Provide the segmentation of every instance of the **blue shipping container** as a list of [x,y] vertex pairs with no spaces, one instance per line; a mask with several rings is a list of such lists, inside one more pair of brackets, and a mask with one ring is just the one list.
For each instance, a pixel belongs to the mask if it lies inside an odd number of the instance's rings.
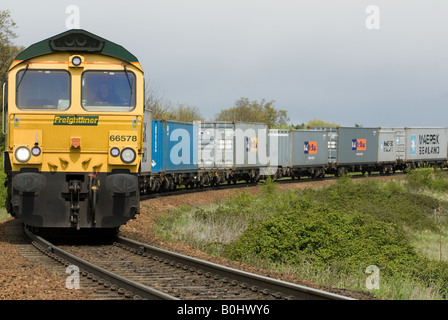
[[198,134],[197,125],[190,123],[183,123],[183,122],[152,120],[152,155],[151,164],[153,173],[172,173],[193,172],[197,171],[197,157],[198,153],[197,146],[197,136]]

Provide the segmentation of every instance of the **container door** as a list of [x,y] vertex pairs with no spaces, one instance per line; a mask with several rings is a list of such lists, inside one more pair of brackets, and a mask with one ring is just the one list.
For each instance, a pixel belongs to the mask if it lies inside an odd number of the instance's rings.
[[379,134],[379,138],[378,161],[381,162],[394,162],[396,159],[396,145],[397,147],[396,140],[397,142],[396,132],[392,131],[386,131],[380,130]]
[[143,128],[143,153],[141,163],[141,172],[143,173],[147,173],[151,172],[152,168],[151,167],[152,154],[151,147],[151,136],[152,128],[151,113],[147,110],[144,111]]
[[152,132],[151,141],[152,147],[151,145],[152,151],[151,163],[152,173],[159,173],[165,171],[165,167],[164,160],[165,156],[164,143],[163,121],[153,120],[152,123]]

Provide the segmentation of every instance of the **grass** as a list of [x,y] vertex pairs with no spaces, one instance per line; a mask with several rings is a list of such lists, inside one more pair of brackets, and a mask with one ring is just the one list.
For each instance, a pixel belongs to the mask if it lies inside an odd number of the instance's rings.
[[426,257],[431,260],[438,261],[444,261],[448,262],[448,233],[445,226],[441,234],[438,232],[433,232],[425,231],[413,234],[413,238],[411,240],[413,245],[420,254]]
[[6,219],[7,218],[11,216],[7,213],[5,208],[0,208],[0,222]]
[[[262,195],[250,195],[246,191],[231,199],[199,207],[183,207],[162,217],[157,225],[157,234],[170,240],[187,242],[206,252],[265,268],[293,274],[321,284],[367,291],[366,282],[369,275],[365,270],[370,265],[379,266],[381,283],[380,288],[370,290],[378,296],[387,299],[446,299],[448,290],[448,241],[445,218],[442,212],[447,212],[448,206],[443,196],[448,190],[447,173],[422,169],[408,174],[406,181],[400,182],[353,181],[348,178],[340,178],[336,184],[325,188],[277,192],[275,183],[269,182],[262,186]],[[434,221],[434,211],[442,213],[442,220]]]

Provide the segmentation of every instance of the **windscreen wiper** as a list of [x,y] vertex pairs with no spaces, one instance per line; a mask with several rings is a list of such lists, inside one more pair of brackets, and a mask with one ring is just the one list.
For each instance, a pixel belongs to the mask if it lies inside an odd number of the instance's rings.
[[22,75],[22,76],[19,81],[16,88],[16,95],[19,89],[20,85],[21,84],[24,77],[29,68],[29,64],[27,64],[25,69]]
[[129,109],[131,106],[133,93],[133,89],[130,78],[129,77],[128,72],[126,67],[127,66],[123,64],[124,69],[128,82],[128,83],[130,87],[130,90],[131,94],[130,92],[129,105]]

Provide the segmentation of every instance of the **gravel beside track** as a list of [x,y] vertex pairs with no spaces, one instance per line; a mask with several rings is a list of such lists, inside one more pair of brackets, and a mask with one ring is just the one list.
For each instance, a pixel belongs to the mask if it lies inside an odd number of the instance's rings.
[[34,259],[33,256],[38,254],[37,250],[14,232],[9,229],[16,229],[20,226],[17,221],[10,218],[0,223],[0,300],[89,300],[93,297],[88,290],[67,290],[65,283],[67,275],[58,271],[54,263],[45,261],[40,259]]
[[[94,300],[98,298],[92,293],[91,288],[83,289],[67,289],[65,283],[68,275],[58,271],[49,265],[37,260],[23,256],[25,248],[24,240],[16,237],[7,236],[9,228],[17,227],[17,220],[9,218],[0,223],[0,300]],[[154,218],[163,213],[183,205],[199,205],[226,198],[238,193],[242,189],[234,190],[216,190],[192,194],[187,196],[183,195],[176,195],[168,197],[161,197],[145,200],[141,208],[141,214],[134,220],[120,228],[120,234],[126,237],[168,250],[184,254],[230,267],[311,287],[363,300],[376,298],[370,294],[342,289],[328,288],[317,285],[310,281],[296,278],[290,275],[254,268],[241,263],[213,256],[208,255],[184,243],[172,243],[156,237],[153,232]],[[304,182],[280,184],[279,189],[301,188],[322,186],[334,182],[334,180]],[[249,187],[244,189],[252,193],[259,193],[259,187]],[[392,179],[390,177],[378,177],[378,179]],[[394,176],[393,179],[402,179],[402,176]]]

